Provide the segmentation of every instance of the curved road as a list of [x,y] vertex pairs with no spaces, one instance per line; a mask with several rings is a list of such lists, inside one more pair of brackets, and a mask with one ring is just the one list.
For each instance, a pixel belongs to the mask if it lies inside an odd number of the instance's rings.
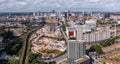
[[[67,57],[67,51],[64,52],[64,53],[57,57],[53,58],[46,59],[40,59],[40,58],[38,59],[42,61],[45,60],[43,61],[47,62],[53,61],[60,60]],[[68,39],[68,38],[65,33],[62,29],[61,27],[60,30],[62,34],[65,39],[67,45]]]
[[40,24],[42,25],[36,28],[31,30],[25,34],[24,42],[23,43],[22,52],[19,60],[19,64],[25,64],[25,61],[27,49],[28,40],[32,32],[33,32],[39,29],[43,26],[44,26],[44,24]]
[[[25,64],[25,61],[27,49],[28,40],[32,32],[33,32],[39,29],[43,26],[45,25],[43,23],[41,26],[31,30],[32,31],[27,32],[27,34],[25,34],[24,43],[22,49],[22,51],[21,56],[19,60],[19,64]],[[66,53],[56,58],[49,60],[47,61],[52,61],[50,60],[54,61],[53,60],[61,58],[66,57]],[[68,39],[65,34],[63,30],[61,29],[60,29],[67,43],[68,41]]]

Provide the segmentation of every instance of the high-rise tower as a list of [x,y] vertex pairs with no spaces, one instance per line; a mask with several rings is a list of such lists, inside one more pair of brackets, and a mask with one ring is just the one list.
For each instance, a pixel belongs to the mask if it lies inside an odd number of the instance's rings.
[[72,64],[75,62],[73,61],[83,57],[84,55],[85,57],[85,43],[82,41],[73,40],[69,40],[68,43],[67,48],[68,46],[67,50],[68,58],[71,64]]

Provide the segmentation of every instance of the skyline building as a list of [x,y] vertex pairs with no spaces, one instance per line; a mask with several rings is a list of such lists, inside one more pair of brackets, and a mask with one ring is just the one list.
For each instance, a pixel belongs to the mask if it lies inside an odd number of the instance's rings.
[[84,41],[79,41],[81,40],[77,41],[79,40],[69,40],[68,43],[67,48],[68,46],[67,50],[68,58],[70,64],[74,64],[75,62],[74,61],[80,58],[84,57],[86,52],[85,51],[85,45]]
[[76,39],[79,40],[84,40],[83,33],[83,29],[82,25],[76,25],[76,37],[77,35]]
[[[108,27],[96,27],[96,25],[93,21],[93,23],[89,23],[89,22],[83,25],[81,25],[80,21],[79,23],[77,22],[78,23],[73,26],[66,27],[66,33],[69,39],[74,38],[77,40],[84,40],[85,42],[85,43],[89,44],[98,43],[102,42],[102,41],[110,38],[111,36],[110,28]],[[89,25],[92,24],[92,26]]]

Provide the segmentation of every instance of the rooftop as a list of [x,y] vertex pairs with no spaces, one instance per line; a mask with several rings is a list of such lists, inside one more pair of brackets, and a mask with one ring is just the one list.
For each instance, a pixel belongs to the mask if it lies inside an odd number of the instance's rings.
[[86,61],[90,59],[89,58],[86,54],[85,56],[74,61],[77,63],[81,63]]

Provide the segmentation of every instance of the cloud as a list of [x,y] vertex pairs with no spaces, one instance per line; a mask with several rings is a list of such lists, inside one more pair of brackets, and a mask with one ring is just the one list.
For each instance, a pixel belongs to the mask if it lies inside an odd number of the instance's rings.
[[0,0],[0,11],[37,11],[50,10],[54,9],[59,10],[69,9],[70,10],[85,10],[90,11],[94,10],[109,11],[118,11],[120,10],[120,6],[119,3],[120,5],[120,0]]

